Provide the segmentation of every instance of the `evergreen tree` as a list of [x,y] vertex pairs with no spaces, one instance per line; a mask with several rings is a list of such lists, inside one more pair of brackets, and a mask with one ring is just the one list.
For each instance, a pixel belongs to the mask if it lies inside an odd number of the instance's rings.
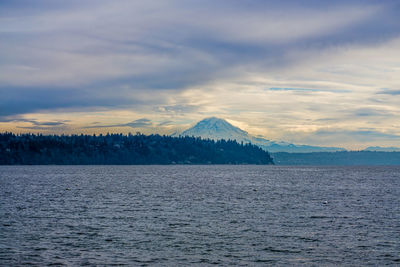
[[216,141],[197,137],[175,137],[155,135],[144,135],[140,133],[134,135],[130,134],[126,136],[121,134],[91,135],[44,135],[24,134],[16,135],[12,133],[0,133],[0,164],[4,165],[23,164],[274,164],[269,153],[252,144],[240,144],[233,140],[220,140]]

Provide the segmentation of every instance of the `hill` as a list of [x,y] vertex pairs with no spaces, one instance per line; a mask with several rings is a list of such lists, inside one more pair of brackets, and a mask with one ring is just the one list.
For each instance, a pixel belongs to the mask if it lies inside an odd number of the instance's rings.
[[125,136],[121,134],[93,135],[83,135],[61,136],[53,135],[49,136],[28,134],[17,135],[10,133],[2,133],[0,137],[0,165],[43,164],[87,165],[100,164],[225,164],[274,164],[269,153],[254,145],[248,144],[239,144],[235,141],[229,141],[221,140],[217,141],[191,137],[176,137],[153,135],[148,136],[141,134]]

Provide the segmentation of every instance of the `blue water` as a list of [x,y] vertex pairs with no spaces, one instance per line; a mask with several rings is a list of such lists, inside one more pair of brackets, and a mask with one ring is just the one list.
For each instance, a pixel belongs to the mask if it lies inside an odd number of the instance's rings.
[[8,266],[13,265],[162,265],[170,266],[183,265],[261,265],[400,265],[400,167],[293,167],[271,166],[1,166],[0,171],[0,265]]

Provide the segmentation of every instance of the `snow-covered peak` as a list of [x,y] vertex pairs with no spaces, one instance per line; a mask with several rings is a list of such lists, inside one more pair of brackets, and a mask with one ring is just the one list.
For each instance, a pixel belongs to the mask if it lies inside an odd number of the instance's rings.
[[340,148],[321,147],[302,145],[296,145],[284,142],[276,142],[265,139],[261,137],[256,137],[249,134],[245,131],[239,128],[234,126],[225,120],[217,117],[210,117],[202,120],[192,127],[184,131],[179,135],[184,136],[192,136],[217,140],[223,139],[228,140],[236,140],[237,142],[252,143],[261,147],[271,152],[305,152],[328,151],[333,151],[344,150]]
[[216,140],[221,139],[231,140],[235,139],[239,142],[243,141],[248,142],[250,141],[247,132],[240,129],[227,122],[226,120],[215,117],[209,117],[211,118],[206,118],[200,121],[192,127],[184,131],[181,135],[186,136],[198,136],[204,138],[208,138]]

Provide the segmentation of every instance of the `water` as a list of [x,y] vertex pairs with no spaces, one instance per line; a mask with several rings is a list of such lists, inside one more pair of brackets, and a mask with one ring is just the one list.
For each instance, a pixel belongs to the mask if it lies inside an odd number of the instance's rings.
[[252,265],[400,265],[400,167],[293,167],[271,166],[1,166],[0,171],[0,265],[6,265],[140,265]]

